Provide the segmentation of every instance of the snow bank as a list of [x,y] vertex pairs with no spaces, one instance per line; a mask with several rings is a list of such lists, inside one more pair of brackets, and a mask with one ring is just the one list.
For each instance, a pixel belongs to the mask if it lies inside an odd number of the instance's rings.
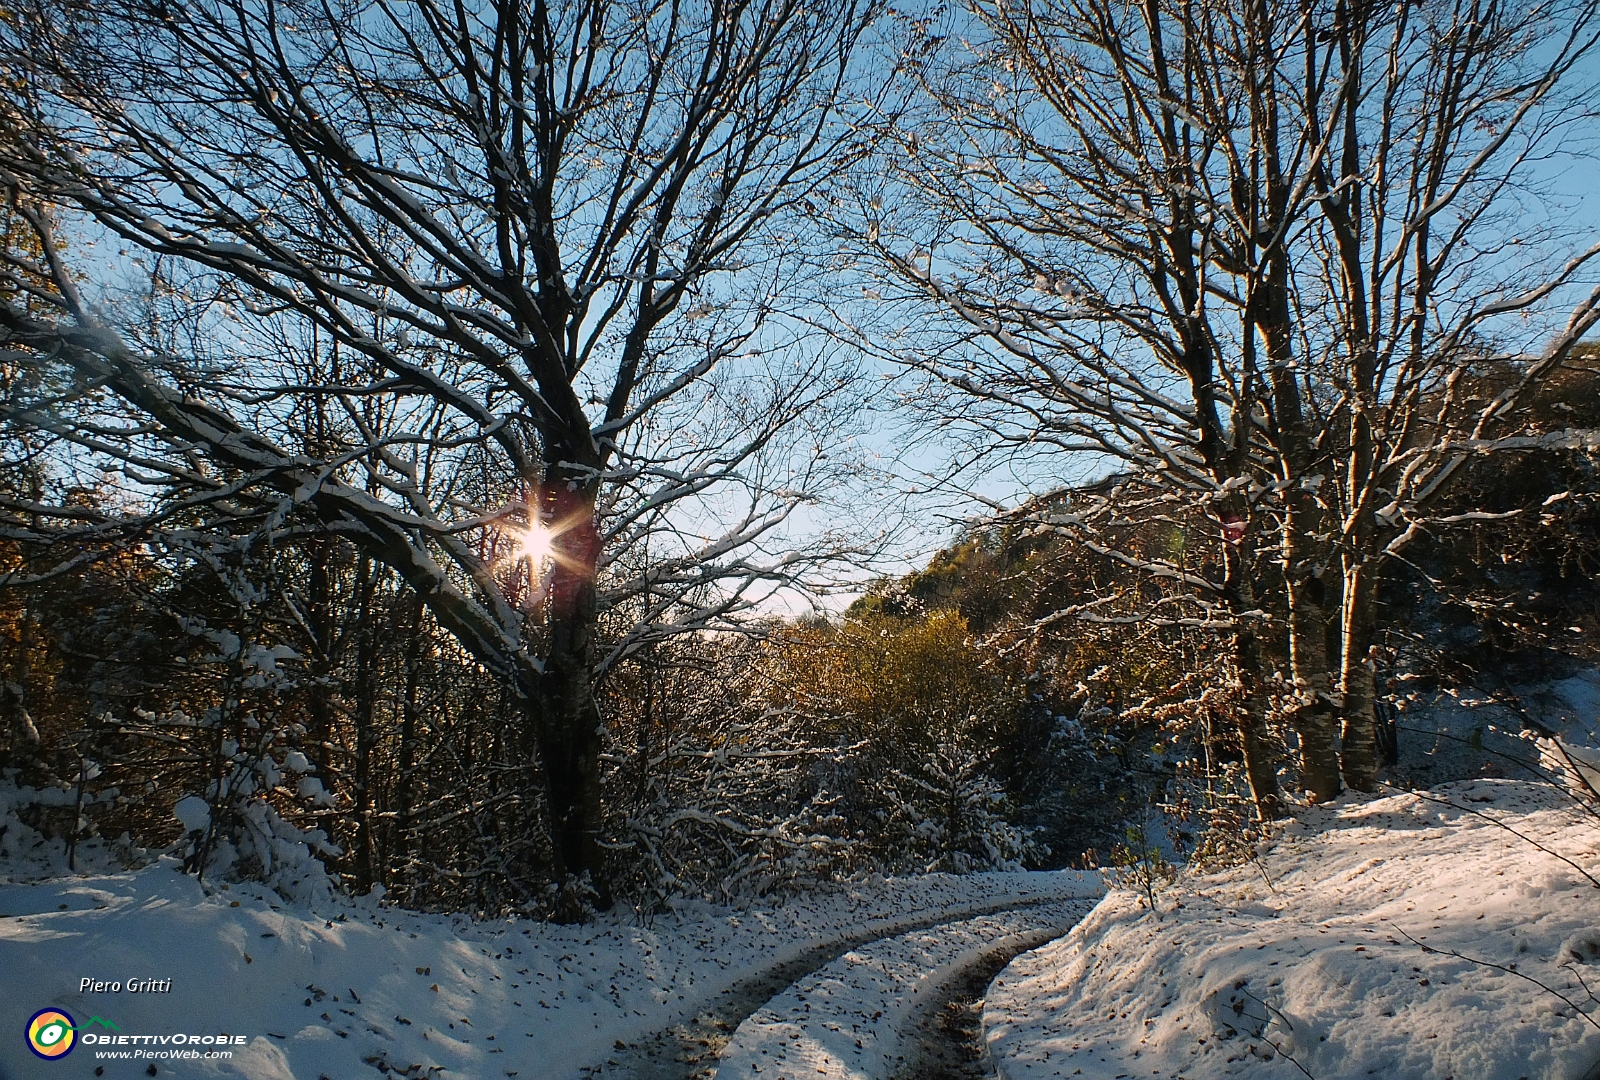
[[[560,1080],[600,1067],[629,1043],[702,1010],[739,979],[832,940],[852,940],[875,929],[890,934],[937,917],[959,918],[1002,906],[1098,892],[1098,881],[1071,873],[874,878],[777,908],[730,911],[692,904],[645,927],[620,916],[580,928],[508,920],[482,923],[364,903],[292,903],[264,886],[237,884],[208,893],[167,858],[145,869],[0,885],[0,1031],[21,1032],[31,1014],[49,1005],[66,1009],[80,1024],[97,1015],[127,1033],[224,1033],[248,1039],[231,1060],[166,1063],[161,1075],[289,1080],[407,1077]],[[86,1043],[52,1071],[87,1076],[100,1064],[108,1077],[144,1077],[148,1061],[98,1061]],[[21,1080],[40,1074],[21,1036],[0,1037],[0,1079]],[[169,993],[128,993],[132,979],[172,980]],[[79,993],[84,978],[124,983],[121,993]]]
[[1306,811],[1281,829],[1261,864],[1186,879],[1152,914],[1130,892],[1113,892],[1069,936],[1014,961],[991,986],[983,1018],[990,1048],[1006,1080],[1133,1077],[1404,1077],[1410,1080],[1576,1080],[1600,1060],[1600,1029],[1579,1012],[1600,1014],[1600,965],[1600,890],[1585,874],[1600,878],[1600,823],[1550,786],[1487,779],[1365,801],[1345,800]]
[[[13,784],[15,770],[8,770],[0,783],[0,884],[58,876],[70,873],[65,843],[48,837],[26,824],[19,815],[19,810],[39,806],[61,809],[73,807],[77,802],[76,792],[68,786],[37,789]],[[109,872],[144,860],[149,855],[145,849],[137,846],[125,835],[114,840],[91,836],[79,843],[76,853],[77,870],[85,872]],[[98,801],[113,802],[118,794],[116,788],[99,795],[85,793],[83,806],[90,808]]]
[[850,952],[790,987],[741,1024],[720,1056],[717,1080],[815,1080],[818,1076],[843,1080],[887,1080],[903,1070],[907,1054],[906,1039],[920,1011],[952,976],[987,956],[1031,947],[1065,932],[1087,912],[1091,902],[1077,899],[1032,906],[884,939]]

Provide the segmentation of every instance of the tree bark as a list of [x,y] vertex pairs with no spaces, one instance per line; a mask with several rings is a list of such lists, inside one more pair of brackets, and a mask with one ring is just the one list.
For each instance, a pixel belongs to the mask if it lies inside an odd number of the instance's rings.
[[378,618],[376,596],[379,571],[370,558],[361,556],[357,574],[355,701],[353,711],[355,731],[353,792],[355,804],[354,876],[356,892],[366,892],[378,881],[381,860],[377,851],[374,830],[375,805],[372,761],[376,742],[376,701],[378,686],[378,632],[373,622]]
[[[1253,629],[1243,624],[1235,630],[1234,647],[1236,665],[1239,675],[1241,700],[1238,712],[1238,727],[1245,772],[1260,821],[1271,821],[1281,816],[1282,806],[1275,767],[1266,737],[1266,716],[1262,653],[1259,641]],[[1255,609],[1255,598],[1242,545],[1227,552],[1227,578],[1225,593],[1232,611],[1237,615]]]
[[311,658],[309,667],[311,682],[307,706],[309,723],[305,748],[318,776],[331,783],[331,751],[333,732],[335,663],[334,658],[336,632],[332,612],[332,563],[337,541],[327,537],[318,537],[306,543],[308,608],[307,613]]
[[402,866],[408,866],[414,853],[414,808],[417,802],[415,787],[417,781],[416,758],[419,736],[421,677],[421,657],[426,640],[425,605],[413,591],[408,600],[411,618],[404,656],[404,685],[396,796],[397,822],[390,849],[396,862]]
[[1345,781],[1353,789],[1370,792],[1376,788],[1378,763],[1374,708],[1375,696],[1375,665],[1371,655],[1376,617],[1376,574],[1371,563],[1351,558],[1344,567],[1345,589],[1343,617],[1343,655],[1341,685],[1343,700],[1340,762]]
[[[1311,535],[1326,527],[1325,512],[1317,505],[1315,493],[1303,486],[1313,478],[1313,438],[1295,375],[1288,259],[1280,241],[1268,254],[1266,273],[1253,300],[1254,323],[1266,342],[1276,421],[1275,439],[1285,481],[1281,559],[1288,604],[1288,636],[1291,676],[1303,702],[1288,717],[1299,735],[1302,783],[1311,802],[1327,801],[1340,794],[1339,769],[1335,738],[1337,717],[1330,691],[1333,674],[1326,647],[1327,632],[1315,569],[1316,556]],[[1269,201],[1275,216],[1282,213],[1275,169],[1269,186]]]
[[1327,628],[1311,535],[1326,525],[1324,512],[1317,504],[1315,494],[1303,486],[1313,473],[1312,442],[1295,377],[1291,342],[1286,258],[1280,249],[1269,257],[1267,281],[1261,285],[1255,322],[1267,343],[1277,423],[1276,440],[1285,475],[1283,531],[1280,548],[1288,611],[1288,640],[1291,675],[1301,702],[1288,717],[1299,735],[1302,783],[1311,802],[1322,802],[1336,797],[1340,792],[1339,767],[1335,740],[1337,716],[1331,690],[1333,668],[1327,651]]
[[[1287,578],[1289,614],[1289,647],[1292,677],[1301,700],[1288,716],[1299,737],[1302,783],[1310,802],[1324,802],[1337,797],[1341,789],[1338,751],[1334,740],[1338,724],[1337,706],[1332,693],[1332,677],[1327,645],[1328,627],[1319,581],[1309,576]],[[1294,548],[1286,537],[1285,544],[1292,558]]]
[[525,705],[544,769],[554,844],[555,868],[567,897],[562,903],[561,918],[582,918],[580,895],[591,889],[594,907],[607,911],[613,902],[599,837],[602,817],[600,758],[603,742],[603,728],[593,682],[598,615],[595,573],[601,544],[595,518],[596,488],[577,479],[563,480],[564,470],[554,466],[541,497],[540,517],[556,535],[544,616],[547,639],[544,666],[534,693],[526,696]]
[[7,739],[0,751],[0,765],[8,768],[20,765],[35,755],[40,741],[38,730],[28,712],[28,692],[31,682],[34,614],[31,591],[24,595],[18,622],[20,630],[13,665],[0,665],[0,702],[5,714]]
[[1295,354],[1291,256],[1288,249],[1293,181],[1284,168],[1279,98],[1270,79],[1257,77],[1254,64],[1266,65],[1262,74],[1271,74],[1276,28],[1267,5],[1251,1],[1244,6],[1245,31],[1253,50],[1249,104],[1254,150],[1250,182],[1239,186],[1245,197],[1238,209],[1251,226],[1251,244],[1261,243],[1259,276],[1252,282],[1245,313],[1265,341],[1273,406],[1273,438],[1282,470],[1283,500],[1282,570],[1288,590],[1290,673],[1304,702],[1290,717],[1300,736],[1302,781],[1312,802],[1336,797],[1339,785],[1334,733],[1336,718],[1328,691],[1331,680],[1320,603],[1316,603],[1314,533],[1325,531],[1322,511],[1308,486],[1317,463],[1315,434],[1308,423]]

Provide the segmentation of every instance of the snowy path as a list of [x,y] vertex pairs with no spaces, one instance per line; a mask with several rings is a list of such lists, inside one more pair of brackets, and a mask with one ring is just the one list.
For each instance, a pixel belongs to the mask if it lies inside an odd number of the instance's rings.
[[[868,878],[777,904],[732,910],[689,903],[645,923],[622,911],[579,927],[412,912],[368,901],[333,901],[310,910],[260,887],[235,883],[207,892],[166,859],[140,870],[40,876],[6,882],[4,851],[0,852],[0,1025],[17,1030],[46,1005],[101,1016],[127,1034],[215,1031],[248,1039],[232,1059],[184,1064],[184,1075],[245,1080],[388,1080],[426,1076],[442,1080],[578,1080],[582,1077],[686,1078],[701,1066],[677,1060],[722,1045],[742,1020],[785,986],[864,942],[1008,908],[1101,895],[1098,876],[1071,872]],[[135,977],[170,980],[170,994],[84,994],[79,980]],[[0,1039],[0,1080],[27,1080],[38,1072],[24,1040]],[[107,1062],[107,1080],[143,1080],[146,1061]],[[72,1063],[101,1064],[88,1040]],[[5,843],[27,834],[15,829],[0,834]]]
[[[852,950],[870,949],[915,932],[932,937],[989,917],[1012,915],[1017,923],[1049,928],[1042,932],[1004,939],[968,958],[975,963],[1001,949],[1009,956],[1056,937],[1094,905],[1097,893],[1089,899],[1059,895],[995,897],[961,910],[945,909],[937,913],[917,912],[896,918],[876,919],[862,925],[857,933],[825,938],[799,953],[761,967],[727,989],[692,1018],[626,1048],[593,1074],[643,1080],[696,1080],[703,1077],[736,1075],[725,1068],[731,1035],[768,1004],[816,980],[808,978],[833,965]],[[1076,917],[1062,925],[1058,914],[1064,905],[1075,905]]]
[[993,981],[1017,956],[1047,943],[1029,941],[1023,949],[1010,948],[984,957],[945,983],[919,1011],[918,1019],[906,1029],[906,1037],[913,1050],[899,1071],[897,1080],[996,1080],[997,1070],[989,1050],[982,1023],[982,1012]]
[[742,1022],[719,1058],[717,1080],[812,1080],[818,1076],[854,1080],[885,1080],[925,1072],[917,1061],[926,1030],[953,987],[975,966],[992,966],[997,958],[1039,946],[1064,933],[1087,913],[1093,901],[1063,900],[1019,907],[958,922],[946,923],[867,943],[836,958],[774,997]]

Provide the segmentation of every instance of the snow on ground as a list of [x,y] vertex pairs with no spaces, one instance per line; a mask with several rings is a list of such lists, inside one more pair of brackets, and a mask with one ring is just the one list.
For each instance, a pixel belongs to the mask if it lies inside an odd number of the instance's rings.
[[[1051,934],[1073,921],[1071,898],[1098,895],[1098,878],[1070,873],[877,878],[776,907],[733,911],[692,904],[645,924],[618,914],[583,928],[414,914],[370,900],[291,902],[262,885],[203,888],[166,858],[135,872],[120,867],[149,857],[126,842],[86,842],[69,874],[60,848],[17,820],[20,802],[71,803],[72,794],[0,788],[0,1034],[50,1005],[129,1034],[242,1034],[232,1060],[101,1059],[87,1039],[112,1029],[90,1026],[70,1056],[43,1066],[19,1037],[0,1035],[0,1080],[84,1076],[182,1075],[280,1080],[564,1078],[605,1073],[693,1018],[727,1014],[725,1004],[779,970],[806,970],[849,945],[885,937],[831,962],[748,1018],[723,1054],[723,1080],[771,1075],[877,1077],[895,1072],[918,1008],[957,970],[1050,924]],[[1575,1079],[1600,1060],[1600,1030],[1576,1013],[1600,1008],[1600,897],[1600,828],[1556,788],[1483,778],[1410,795],[1303,810],[1256,865],[1186,880],[1150,915],[1131,893],[1114,893],[1063,940],[1017,959],[991,988],[984,1020],[1006,1077],[1396,1077],[1466,1080]],[[1396,779],[1432,783],[1498,772],[1523,776],[1544,748],[1516,735],[1524,718],[1502,700],[1470,690],[1407,703]],[[1517,695],[1528,715],[1580,749],[1594,745],[1600,671]],[[130,992],[133,980],[170,980],[170,993]],[[119,983],[119,991],[82,992],[81,979]],[[1547,854],[1493,822],[1498,820],[1549,849]],[[980,917],[1021,904],[1015,915]]]
[[[992,874],[869,880],[777,907],[733,911],[690,904],[645,926],[619,915],[582,927],[417,914],[373,902],[294,905],[264,887],[235,884],[209,892],[167,858],[143,869],[0,883],[0,1034],[0,1079],[30,1080],[46,1068],[53,1077],[142,1077],[153,1062],[163,1075],[278,1080],[353,1080],[386,1077],[559,1080],[602,1067],[616,1048],[693,1014],[745,975],[835,939],[857,940],[864,931],[893,934],[935,918],[960,919],[1008,905],[1098,893],[1098,880],[1078,874]],[[33,1013],[48,1006],[64,1008],[81,1027],[96,1015],[125,1034],[244,1035],[231,1060],[98,1059],[86,1038],[65,1058],[47,1065],[33,1057],[20,1034]],[[169,993],[128,992],[133,979],[171,980]],[[82,978],[122,983],[121,992],[79,992]],[[34,852],[31,869],[56,863]],[[93,1025],[81,1034],[101,1037],[111,1030]]]
[[1114,891],[1065,938],[1015,959],[990,988],[983,1018],[991,1052],[1007,1080],[1138,1077],[1399,1078],[1410,1080],[1578,1080],[1600,1057],[1600,1017],[1600,928],[1600,844],[1600,821],[1557,788],[1507,780],[1449,783],[1436,791],[1334,803],[1301,811],[1297,820],[1281,827],[1259,863],[1186,879],[1160,897],[1157,914],[1143,909],[1133,892]]
[[859,1080],[887,1080],[903,1070],[909,1048],[905,1043],[920,1012],[950,978],[987,956],[1030,948],[1068,931],[1091,907],[1089,900],[1067,900],[980,917],[877,941],[846,954],[776,996],[741,1024],[720,1056],[717,1080],[814,1080],[819,1077]]

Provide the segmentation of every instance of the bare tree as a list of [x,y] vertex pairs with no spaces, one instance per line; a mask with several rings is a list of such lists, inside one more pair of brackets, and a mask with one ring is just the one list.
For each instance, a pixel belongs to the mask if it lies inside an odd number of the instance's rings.
[[[1561,233],[1572,225],[1540,214],[1523,197],[1537,186],[1538,162],[1583,137],[1596,112],[1582,100],[1595,86],[1579,76],[1596,55],[1600,21],[1592,3],[1546,11],[1534,6],[1458,2],[1437,7],[1400,8],[1384,19],[1340,5],[1318,32],[1337,47],[1332,78],[1285,98],[1292,124],[1314,150],[1284,181],[1304,203],[1302,242],[1284,244],[1286,273],[1309,376],[1319,388],[1314,414],[1328,452],[1327,490],[1318,494],[1334,515],[1332,554],[1315,572],[1339,573],[1335,619],[1342,773],[1350,786],[1370,791],[1378,768],[1373,710],[1378,581],[1385,566],[1420,535],[1482,516],[1480,511],[1440,513],[1441,500],[1473,454],[1594,440],[1594,433],[1535,433],[1524,408],[1600,318],[1600,288],[1579,299],[1561,322],[1557,304],[1600,252],[1595,220],[1581,221],[1575,242]],[[1533,335],[1507,317],[1529,316]],[[1571,147],[1593,158],[1593,141]]]
[[[5,418],[51,431],[75,451],[103,455],[166,502],[249,508],[269,525],[305,516],[395,569],[469,654],[510,683],[524,704],[523,739],[542,762],[560,875],[609,904],[599,830],[601,725],[593,679],[608,660],[597,633],[604,610],[640,597],[651,629],[626,632],[610,659],[658,631],[708,625],[752,607],[764,589],[793,584],[841,550],[826,542],[797,557],[780,541],[796,510],[833,482],[822,450],[841,430],[813,412],[851,382],[851,367],[783,315],[806,271],[803,205],[867,147],[842,111],[853,48],[873,17],[870,5],[773,0],[679,3],[513,0],[469,7],[413,0],[342,5],[255,3],[38,3],[6,22],[6,167],[14,197],[44,240],[40,260],[13,259],[5,343],[75,384],[79,408],[39,396]],[[39,206],[48,201],[88,216],[108,242],[161,257],[168,291],[192,307],[190,350],[151,334],[139,340],[81,296]],[[266,427],[298,401],[337,415],[339,431],[328,446],[299,448]],[[286,327],[288,350],[337,349],[338,373],[305,384],[262,328]],[[82,394],[111,393],[122,420],[98,429],[81,408]],[[509,571],[504,531],[523,536],[521,571]],[[363,401],[386,400],[384,426],[364,420]]]
[[[1225,542],[1220,574],[1144,556],[1141,564],[1230,612],[1246,687],[1242,732],[1259,812],[1273,814],[1276,788],[1261,745],[1263,589],[1283,588],[1302,780],[1315,800],[1340,791],[1340,719],[1346,782],[1371,787],[1371,584],[1411,522],[1426,529],[1423,507],[1464,451],[1512,445],[1515,401],[1550,372],[1595,319],[1594,296],[1578,307],[1543,360],[1519,365],[1500,400],[1466,411],[1449,396],[1464,374],[1494,355],[1523,352],[1496,317],[1526,311],[1542,328],[1599,249],[1563,244],[1552,230],[1505,254],[1529,216],[1512,203],[1543,155],[1581,150],[1582,63],[1596,54],[1596,7],[1585,0],[1553,7],[1461,1],[1386,8],[1225,0],[1120,6],[1095,0],[972,2],[958,29],[916,22],[904,55],[928,107],[920,125],[895,124],[906,153],[884,190],[865,199],[858,236],[898,283],[891,310],[922,312],[895,343],[897,354],[938,389],[936,408],[961,418],[967,464],[1029,458],[1027,473],[1125,471],[1125,488],[1205,507]],[[1054,524],[1093,545],[1102,534],[1094,514],[1056,514]]]

